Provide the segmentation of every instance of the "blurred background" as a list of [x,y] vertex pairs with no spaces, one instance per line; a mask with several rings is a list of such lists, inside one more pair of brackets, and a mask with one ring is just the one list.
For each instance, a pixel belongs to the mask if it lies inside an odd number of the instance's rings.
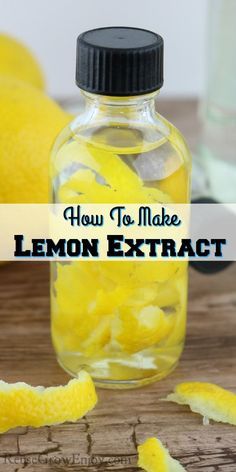
[[87,29],[111,25],[135,26],[154,30],[162,35],[165,41],[165,86],[162,93],[162,97],[180,97],[199,96],[203,90],[204,78],[204,53],[207,0],[147,0],[143,2],[136,0],[120,0],[116,2],[109,0],[90,1],[70,0],[7,0],[0,0],[1,13],[0,18],[0,30],[16,37],[29,46],[40,62],[45,72],[49,93],[59,98],[76,94],[77,90],[74,83],[75,67],[75,51],[77,35]]
[[[236,202],[236,88],[235,84],[236,68],[236,31],[235,27],[236,9],[236,0],[147,0],[143,2],[135,0],[121,0],[114,2],[107,0],[84,2],[77,0],[7,0],[0,0],[1,13],[0,20],[0,31],[17,39],[24,45],[28,46],[39,63],[46,81],[46,92],[60,103],[63,108],[71,112],[78,112],[80,105],[79,92],[75,84],[76,37],[85,30],[109,25],[135,26],[154,30],[163,36],[165,43],[165,65],[164,86],[161,92],[158,110],[178,127],[184,133],[193,155],[193,198],[212,198],[217,201]],[[15,44],[11,46],[1,37],[0,67],[3,74],[3,65],[14,77],[22,67],[22,78],[45,90],[38,66],[32,65],[23,52],[20,60]],[[9,49],[13,52],[11,62],[9,58]]]

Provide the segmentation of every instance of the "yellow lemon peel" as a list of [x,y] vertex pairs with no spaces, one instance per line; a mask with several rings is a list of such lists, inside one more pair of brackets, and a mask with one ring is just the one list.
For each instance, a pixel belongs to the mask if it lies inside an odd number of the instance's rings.
[[[171,347],[182,344],[185,331],[186,290],[187,264],[177,261],[140,262],[132,261],[92,261],[85,263],[80,261],[65,265],[57,264],[57,271],[52,301],[53,305],[52,326],[53,339],[57,352],[79,352],[86,356],[101,356],[103,351],[107,354],[114,351],[121,356],[125,353],[134,354],[157,345]],[[94,145],[92,136],[90,142],[78,138],[77,142],[70,142],[67,147],[63,147],[57,152],[65,170],[67,161],[73,159],[75,170],[66,181],[62,181],[58,190],[58,200],[63,203],[143,203],[168,202],[172,201],[172,195],[166,193],[169,188],[161,189],[158,181],[155,186],[148,182],[143,181],[127,159],[118,154],[117,149],[110,148],[106,140]],[[184,185],[184,166],[180,166],[178,182]],[[173,180],[173,195],[181,201],[183,197],[182,192],[177,195]],[[103,134],[99,137],[103,140]]]
[[167,337],[171,330],[173,321],[172,316],[166,315],[158,306],[150,305],[137,310],[136,308],[126,307],[121,307],[118,317],[115,318],[113,322],[112,339],[116,341],[125,352],[134,353],[158,343]]
[[39,427],[47,425],[58,424],[69,421],[74,422],[82,417],[96,405],[97,397],[93,382],[89,374],[85,371],[81,371],[77,379],[70,380],[67,385],[47,388],[41,387],[33,387],[25,383],[21,382],[10,384],[0,380],[0,403],[1,407],[0,428],[0,433],[4,433],[10,429],[20,426],[26,426]]
[[[53,315],[52,320],[52,329],[55,348],[72,352],[79,350],[86,355],[92,355],[114,342],[122,352],[134,353],[152,346],[160,342],[164,342],[173,345],[181,343],[185,333],[186,303],[186,291],[184,291],[185,274],[176,280],[174,276],[171,282],[156,282],[156,279],[166,279],[167,273],[171,274],[173,269],[168,264],[155,268],[153,263],[143,262],[92,262],[87,263],[79,261],[71,264],[58,264],[55,285],[57,296],[52,292]],[[167,284],[171,283],[172,295],[168,294]],[[145,285],[145,274],[149,275],[149,279]]]
[[218,422],[228,423],[236,426],[236,394],[214,384],[202,382],[188,382],[186,383],[182,383],[176,386],[174,392],[168,395],[166,399],[167,401],[171,401],[183,405],[188,405],[193,412],[198,413],[204,417],[204,419],[211,419]]
[[167,448],[165,448],[159,439],[153,437],[147,439],[144,443],[138,446],[138,466],[145,470],[148,472],[184,472],[185,470],[183,466],[176,460],[171,457]]

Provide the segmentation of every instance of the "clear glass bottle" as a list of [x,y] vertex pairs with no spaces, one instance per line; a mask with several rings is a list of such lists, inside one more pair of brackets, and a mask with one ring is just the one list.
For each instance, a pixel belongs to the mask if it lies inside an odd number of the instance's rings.
[[236,0],[209,0],[207,31],[206,83],[205,92],[200,105],[200,111],[202,122],[202,131],[201,138],[193,169],[193,198],[209,197],[218,202],[227,203],[232,203],[236,201],[236,88],[235,84],[236,66],[236,56],[235,52],[236,34],[235,22],[236,12]]
[[[79,64],[77,68],[78,82],[85,100],[84,110],[58,137],[53,150],[51,164],[51,174],[53,201],[59,203],[127,203],[150,203],[165,202],[188,203],[190,196],[190,155],[181,134],[166,120],[156,112],[155,101],[162,83],[162,37],[144,30],[128,28],[105,28],[85,33],[79,37],[78,50]],[[72,261],[67,263],[53,262],[51,273],[51,313],[52,338],[59,362],[64,369],[75,377],[81,368],[86,369],[100,386],[114,388],[125,388],[143,385],[164,377],[175,367],[182,351],[185,337],[188,269],[186,262],[112,261]],[[106,54],[114,66],[107,68],[107,79],[95,81],[93,67],[85,79],[87,50],[82,50],[85,43],[88,50],[98,48],[101,62],[109,59],[102,54],[107,44]],[[142,69],[143,76],[138,83],[134,74],[139,73],[149,53],[150,68]],[[130,60],[134,66],[133,77],[128,85],[126,72]],[[104,62],[97,65],[100,76],[104,70]],[[140,52],[138,64],[132,58]],[[156,50],[150,60],[150,49]]]

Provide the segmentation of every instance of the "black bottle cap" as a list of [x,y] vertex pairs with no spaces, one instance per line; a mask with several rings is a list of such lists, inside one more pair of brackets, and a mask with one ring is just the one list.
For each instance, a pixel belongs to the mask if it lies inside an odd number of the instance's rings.
[[190,261],[190,266],[194,268],[197,271],[204,274],[208,275],[212,275],[222,271],[229,267],[232,263],[232,261]]
[[152,92],[161,88],[163,84],[163,41],[162,37],[155,33],[144,29],[125,27],[107,27],[91,30],[83,33],[78,37],[77,44],[76,79],[76,84],[82,89],[88,92],[111,96],[125,96],[138,95]]
[[[222,271],[229,267],[231,265],[233,261],[190,261],[190,266],[194,268],[195,270],[204,274],[206,274],[211,275]],[[201,204],[215,204],[220,203],[214,199],[210,197],[201,197],[196,199],[192,200],[192,203]]]

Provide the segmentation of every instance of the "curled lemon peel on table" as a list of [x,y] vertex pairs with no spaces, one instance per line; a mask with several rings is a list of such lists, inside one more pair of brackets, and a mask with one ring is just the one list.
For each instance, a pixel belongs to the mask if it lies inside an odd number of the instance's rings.
[[204,382],[188,382],[186,383],[182,383],[176,386],[174,392],[168,395],[166,399],[168,401],[174,402],[183,405],[188,405],[193,412],[198,413],[203,416],[203,421],[204,425],[209,424],[209,418],[217,422],[230,423],[228,424],[236,425],[236,394],[217,385]]
[[167,448],[165,448],[161,441],[154,437],[147,439],[144,443],[138,446],[138,466],[145,470],[147,472],[184,472],[185,470],[183,466],[176,460],[171,457]]
[[89,374],[84,371],[80,371],[78,378],[70,380],[67,385],[47,388],[41,387],[33,387],[23,382],[19,382],[14,384],[9,384],[0,380],[0,405],[1,409],[0,424],[0,433],[4,433],[10,429],[21,426],[27,426],[38,427],[64,423],[68,421],[74,422],[82,417],[96,405],[97,401],[97,396],[93,382]]

